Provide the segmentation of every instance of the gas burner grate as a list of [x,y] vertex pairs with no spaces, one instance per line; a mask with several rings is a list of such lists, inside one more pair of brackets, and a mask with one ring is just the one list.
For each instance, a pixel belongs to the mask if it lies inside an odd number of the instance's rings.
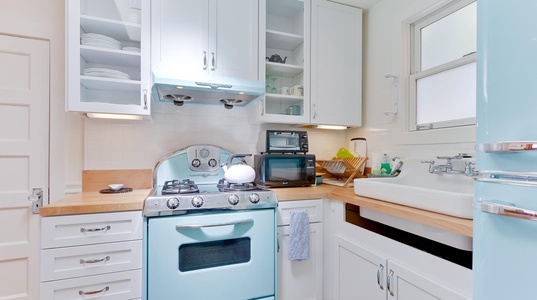
[[230,183],[224,180],[225,179],[220,179],[218,184],[217,185],[218,188],[220,192],[239,191],[265,190],[262,188],[257,186],[254,182],[242,183]]
[[162,188],[162,193],[163,195],[168,194],[181,194],[198,193],[199,189],[195,182],[189,179],[185,179],[183,180],[173,180],[165,181],[165,182]]

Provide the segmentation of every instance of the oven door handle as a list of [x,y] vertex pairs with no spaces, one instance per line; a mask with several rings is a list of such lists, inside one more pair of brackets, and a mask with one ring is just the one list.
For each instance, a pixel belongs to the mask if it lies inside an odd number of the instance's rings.
[[247,223],[252,223],[255,221],[251,218],[247,219],[241,220],[236,221],[220,223],[206,224],[192,224],[180,225],[176,225],[176,230],[185,229],[194,229],[210,227],[220,227],[224,226],[237,225]]

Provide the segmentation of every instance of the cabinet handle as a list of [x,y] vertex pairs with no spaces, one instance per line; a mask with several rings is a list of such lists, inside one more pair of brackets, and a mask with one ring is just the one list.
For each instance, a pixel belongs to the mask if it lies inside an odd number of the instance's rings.
[[176,230],[187,229],[198,229],[212,227],[219,227],[237,225],[248,223],[252,223],[255,221],[251,218],[247,219],[234,221],[218,223],[208,224],[194,224],[176,225]]
[[280,253],[280,240],[279,233],[277,233],[277,253]]
[[101,259],[97,259],[89,260],[80,259],[80,264],[92,264],[110,260],[110,256],[107,256]]
[[148,90],[146,89],[143,90],[144,94],[144,105],[143,109],[146,110],[148,109],[147,102],[147,98]]
[[106,287],[100,290],[85,292],[81,290],[79,290],[79,295],[92,295],[100,293],[103,293],[110,290],[109,286],[106,286]]
[[106,231],[111,229],[111,227],[109,224],[108,226],[100,228],[90,228],[88,229],[84,228],[80,228],[80,232],[84,233],[85,232],[91,232]]
[[213,52],[211,52],[211,65],[212,63],[211,70],[213,70],[214,72],[216,63],[215,53]]
[[315,119],[317,114],[317,109],[316,104],[313,104],[313,119]]
[[205,51],[203,51],[203,70],[206,70],[207,68],[207,52]]
[[385,267],[381,264],[380,264],[378,269],[377,272],[377,282],[379,286],[380,289],[383,290],[384,290],[384,288],[381,282],[381,274],[384,268]]
[[394,273],[394,271],[390,269],[389,274],[387,277],[387,289],[390,295],[393,296],[394,296],[394,293],[392,289],[391,282],[392,277]]

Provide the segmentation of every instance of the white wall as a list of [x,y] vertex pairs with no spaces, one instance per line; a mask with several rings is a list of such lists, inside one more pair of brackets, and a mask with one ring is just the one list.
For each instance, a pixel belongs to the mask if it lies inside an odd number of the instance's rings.
[[[205,143],[214,144],[235,152],[257,153],[264,150],[264,130],[291,128],[283,125],[249,125],[243,109],[225,110],[219,106],[200,106],[186,105],[180,108],[168,105],[158,107],[153,115],[153,121],[120,121],[83,119],[83,126],[79,124],[80,119],[76,115],[69,118],[70,138],[73,142],[67,153],[67,183],[74,188],[80,180],[80,170],[85,169],[117,169],[152,168],[159,159],[169,153],[192,144]],[[364,127],[343,132],[316,130],[308,129],[311,153],[316,154],[319,159],[330,159],[340,147],[348,147],[348,141],[354,137],[366,137],[368,141],[369,157],[373,152],[380,151],[402,157],[417,156],[430,157],[468,152],[473,152],[473,134],[455,134],[441,133],[412,135],[405,132],[407,113],[405,79],[401,77],[399,95],[401,101],[399,114],[395,116],[386,116],[382,113],[390,109],[392,93],[391,80],[384,78],[385,73],[402,76],[406,60],[403,54],[402,29],[402,22],[431,5],[444,0],[382,0],[365,13],[364,24],[363,91]],[[454,142],[461,137],[463,142]],[[81,129],[84,134],[78,135]]]
[[[209,144],[216,145],[235,153],[251,153],[255,154],[264,151],[265,129],[285,129],[306,130],[282,125],[250,125],[247,120],[246,109],[238,107],[228,110],[219,105],[215,106],[203,105],[185,105],[181,107],[177,107],[170,104],[155,104],[153,108],[152,121],[136,121],[89,119],[84,120],[84,169],[152,169],[159,159],[172,152],[194,144]],[[316,154],[319,159],[330,159],[340,147],[346,147],[345,132],[339,132],[309,129],[310,153]]]
[[[364,18],[363,95],[363,128],[348,130],[347,139],[358,137],[365,137],[368,142],[368,156],[371,158],[373,152],[383,152],[403,158],[407,157],[434,158],[439,155],[455,155],[459,153],[474,153],[475,133],[475,126],[454,130],[441,129],[411,133],[407,132],[408,105],[408,49],[403,36],[405,32],[404,24],[436,5],[447,2],[445,0],[383,0],[365,12]],[[384,78],[385,74],[392,74],[399,77],[399,86],[397,93],[399,100],[399,111],[397,115],[386,116],[383,112],[391,110],[392,96],[392,79]],[[371,166],[371,159],[366,165]]]

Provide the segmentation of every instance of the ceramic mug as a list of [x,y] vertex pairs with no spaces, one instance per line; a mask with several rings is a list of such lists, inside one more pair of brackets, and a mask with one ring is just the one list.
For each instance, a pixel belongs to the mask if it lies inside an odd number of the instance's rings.
[[278,89],[277,92],[278,94],[289,95],[289,87],[282,87]]
[[289,88],[289,94],[295,96],[303,96],[303,87],[300,85],[296,85],[294,86]]

